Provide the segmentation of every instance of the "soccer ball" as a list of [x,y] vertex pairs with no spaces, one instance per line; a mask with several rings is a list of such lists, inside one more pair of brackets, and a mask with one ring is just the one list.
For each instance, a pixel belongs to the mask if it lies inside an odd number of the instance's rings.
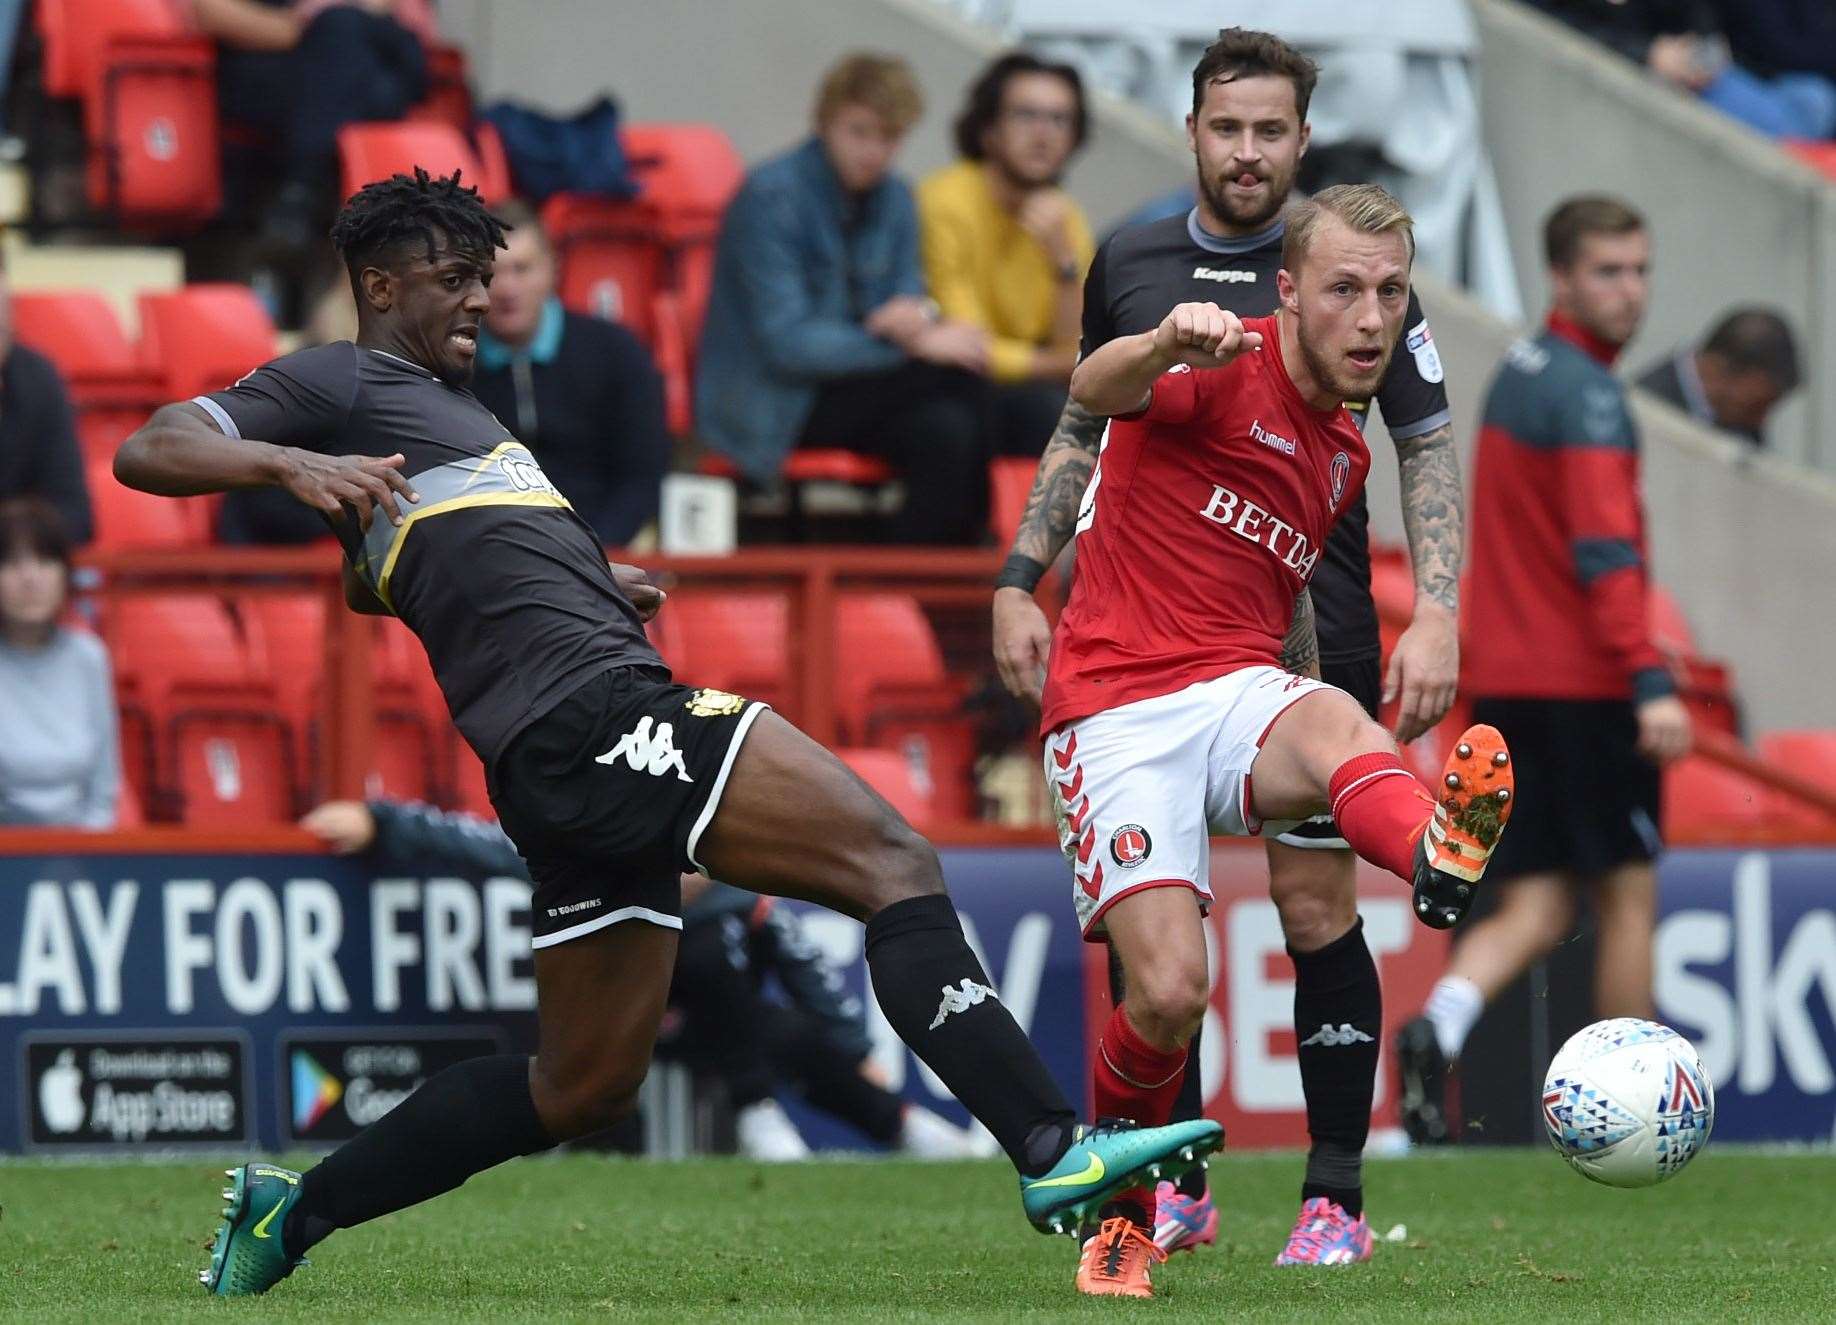
[[1542,1092],[1542,1114],[1550,1141],[1571,1167],[1590,1179],[1615,1188],[1652,1187],[1679,1172],[1707,1142],[1714,1120],[1713,1086],[1693,1046],[1673,1030],[1658,1023],[1634,1018],[1617,1018],[1591,1024],[1571,1037],[1551,1061]]

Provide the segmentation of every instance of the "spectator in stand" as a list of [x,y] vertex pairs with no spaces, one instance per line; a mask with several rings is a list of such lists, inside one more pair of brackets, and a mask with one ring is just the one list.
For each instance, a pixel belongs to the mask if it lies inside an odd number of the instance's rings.
[[[967,1158],[985,1153],[978,1133],[964,1130],[887,1090],[872,1067],[861,999],[845,992],[841,976],[805,934],[794,912],[764,897],[687,873],[682,881],[682,931],[662,1048],[727,1082],[741,1152],[757,1160],[780,1161],[807,1158],[810,1150],[774,1095],[781,1085],[860,1130],[871,1140],[918,1158]],[[339,855],[364,853],[383,871],[442,871],[468,878],[528,878],[527,865],[497,823],[415,803],[328,801],[307,814],[300,825]],[[767,977],[783,992],[783,1002],[766,997]]]
[[488,311],[478,346],[472,391],[536,457],[548,476],[606,545],[624,546],[658,515],[661,481],[671,459],[662,379],[645,344],[622,325],[564,310],[556,291],[557,272],[554,251],[534,209],[516,200],[496,210],[510,228],[506,249],[497,255]]
[[1716,7],[1736,62],[1766,78],[1805,73],[1836,85],[1836,7],[1827,0],[1716,0]]
[[349,122],[397,120],[424,95],[427,71],[424,44],[438,40],[430,0],[189,0],[195,26],[218,44],[217,78],[220,107],[225,120],[255,128],[278,139],[278,189],[262,218],[262,236],[277,248],[299,254],[320,239],[338,196],[337,130]]
[[74,416],[62,379],[50,360],[13,339],[10,293],[0,271],[0,499],[34,496],[54,505],[62,518],[65,535],[76,545],[88,543],[93,536],[92,514],[82,455],[76,435]]
[[712,448],[732,458],[752,483],[773,484],[790,452],[798,446],[852,449],[885,457],[905,480],[905,503],[887,529],[893,542],[968,543],[981,538],[986,504],[985,399],[981,375],[988,366],[989,336],[978,326],[942,319],[924,291],[916,210],[910,187],[890,170],[906,134],[922,113],[921,95],[908,65],[894,57],[855,53],[833,66],[821,81],[810,139],[751,170],[723,219],[700,355],[696,396],[698,429]]
[[1095,249],[1083,211],[1059,185],[1064,169],[1087,136],[1088,118],[1081,79],[1072,66],[1046,63],[1027,53],[999,57],[972,86],[954,132],[960,160],[933,173],[919,187],[922,246],[928,288],[945,316],[988,331],[987,373],[991,380],[992,444],[996,454],[1037,457],[1058,423],[1079,344],[1083,279]]
[[72,544],[60,512],[44,501],[24,497],[0,502],[0,824],[59,825],[105,830],[115,825],[120,784],[120,760],[116,706],[107,651],[95,637],[60,624],[70,594]]
[[[1737,62],[1713,0],[1531,0],[1527,2],[1614,49],[1679,90],[1695,94],[1724,113],[1771,137],[1827,139],[1836,131],[1836,84],[1829,71],[1802,72],[1798,64],[1782,63],[1771,73]],[[1795,7],[1789,0],[1743,0],[1719,5],[1725,11],[1764,9],[1770,18]],[[1827,0],[1802,0],[1802,9],[1824,11],[1815,27],[1829,28]],[[1757,23],[1742,23],[1740,29],[1745,50],[1761,40]],[[1776,38],[1782,16],[1764,29]]]
[[1398,1040],[1404,1125],[1417,1142],[1447,1141],[1442,1078],[1487,1002],[1573,932],[1577,894],[1587,892],[1599,927],[1595,998],[1597,1016],[1650,1017],[1660,766],[1687,752],[1690,720],[1649,631],[1647,568],[1636,429],[1612,364],[1638,327],[1646,305],[1650,243],[1640,214],[1614,197],[1582,196],[1563,201],[1544,224],[1545,251],[1553,290],[1553,309],[1541,334],[1511,346],[1486,398],[1474,473],[1464,687],[1474,698],[1473,721],[1495,725],[1509,739],[1520,801],[1487,873],[1499,906],[1457,937],[1448,969]]
[[1698,349],[1683,349],[1637,378],[1637,384],[1686,412],[1700,422],[1731,433],[1757,447],[1764,444],[1763,428],[1772,409],[1801,382],[1799,356],[1790,327],[1780,315],[1766,308],[1739,309],[1722,318]]

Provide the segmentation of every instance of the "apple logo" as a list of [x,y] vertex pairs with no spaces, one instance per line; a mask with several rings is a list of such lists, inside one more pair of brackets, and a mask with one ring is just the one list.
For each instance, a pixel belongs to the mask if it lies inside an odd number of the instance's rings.
[[81,1092],[83,1074],[75,1064],[75,1050],[66,1048],[59,1053],[55,1063],[41,1074],[38,1085],[38,1099],[41,1112],[48,1126],[53,1132],[65,1134],[77,1131],[82,1125],[86,1111]]

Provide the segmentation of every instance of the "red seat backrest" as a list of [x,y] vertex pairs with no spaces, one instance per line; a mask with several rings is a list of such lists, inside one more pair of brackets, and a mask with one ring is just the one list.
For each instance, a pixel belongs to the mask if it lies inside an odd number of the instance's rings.
[[508,180],[487,171],[481,157],[461,131],[450,124],[431,120],[345,124],[338,132],[343,196],[349,197],[366,184],[398,174],[411,174],[417,165],[433,176],[447,176],[460,169],[462,184],[478,186],[485,202],[498,202],[508,195]]
[[139,299],[142,365],[161,376],[167,398],[180,399],[226,387],[280,353],[275,329],[267,310],[247,287],[229,283],[196,283],[169,292],[143,293]]
[[112,453],[97,455],[92,449],[86,456],[86,475],[95,524],[95,547],[104,548],[197,547],[210,543],[210,508],[207,499],[198,497],[180,499],[156,496],[125,487],[115,479],[112,469]]
[[122,683],[157,712],[182,698],[241,687],[263,680],[266,672],[252,656],[236,624],[221,600],[205,594],[163,594],[159,595],[123,595],[110,604],[106,615],[104,635],[109,642],[115,670]]
[[641,185],[640,203],[654,215],[665,235],[673,241],[713,236],[723,211],[743,182],[745,164],[725,133],[710,123],[630,123],[620,129],[620,138],[628,163]]
[[905,756],[898,751],[875,748],[842,748],[834,752],[848,767],[887,801],[913,826],[922,830],[935,819],[934,798],[929,789],[921,786]]
[[298,810],[287,727],[258,698],[222,695],[207,709],[179,715],[173,719],[169,737],[173,789],[177,792],[179,819],[190,826],[240,827],[255,823],[290,823]]
[[665,611],[674,615],[672,665],[699,684],[781,704],[789,697],[791,679],[788,605],[783,595],[775,593],[705,593],[691,590],[672,595]]
[[51,358],[67,381],[135,373],[139,366],[134,347],[124,332],[112,305],[100,295],[88,290],[61,290],[53,291],[16,291],[12,296],[13,326],[19,341]]
[[837,712],[846,730],[863,735],[872,706],[894,692],[907,704],[914,700],[934,701],[938,708],[954,707],[954,698],[937,638],[917,601],[906,594],[842,594],[837,608]]
[[1772,812],[1772,793],[1767,786],[1700,755],[1689,755],[1665,768],[1662,786],[1662,816],[1666,835],[1680,832],[1686,825],[1692,841],[1713,842],[1724,831],[1737,840],[1740,832],[1766,824]]
[[657,301],[669,288],[669,250],[647,227],[641,214],[628,204],[561,194],[544,206],[542,219],[554,245],[560,269],[557,292],[570,310],[622,323],[655,351],[658,328]]
[[63,98],[82,96],[96,89],[109,43],[122,38],[174,38],[187,36],[189,29],[179,0],[38,0],[36,7],[39,31],[44,41],[43,81],[46,93]]
[[[1763,758],[1836,795],[1836,730],[1779,730],[1763,735],[1758,741],[1758,751]],[[1828,831],[1836,828],[1836,819],[1798,798],[1776,790],[1773,794],[1772,808],[1778,819],[1791,825]]]
[[97,86],[85,98],[85,125],[90,144],[88,189],[91,205],[114,214],[128,229],[192,228],[215,217],[222,204],[219,124],[215,94],[215,55],[210,43],[195,39],[139,38],[112,40],[104,53]]

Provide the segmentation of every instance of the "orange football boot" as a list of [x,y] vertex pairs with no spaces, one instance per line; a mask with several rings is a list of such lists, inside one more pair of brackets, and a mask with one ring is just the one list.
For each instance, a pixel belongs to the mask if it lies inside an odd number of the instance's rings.
[[1125,1217],[1113,1217],[1103,1221],[1096,1235],[1084,1243],[1075,1282],[1078,1292],[1091,1295],[1109,1295],[1151,1298],[1150,1265],[1167,1260],[1167,1253],[1157,1246],[1149,1231]]
[[1435,812],[1418,842],[1413,883],[1414,911],[1421,922],[1435,929],[1449,929],[1465,917],[1490,856],[1510,817],[1514,795],[1514,780],[1509,754],[1501,734],[1490,725],[1477,724],[1466,729],[1449,756],[1439,787]]

